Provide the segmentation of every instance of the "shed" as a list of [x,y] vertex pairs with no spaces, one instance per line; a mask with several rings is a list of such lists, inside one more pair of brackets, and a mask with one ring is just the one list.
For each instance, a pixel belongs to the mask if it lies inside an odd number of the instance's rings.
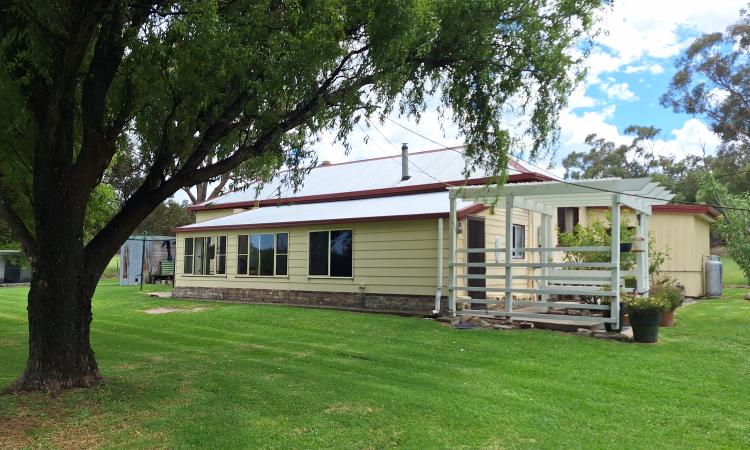
[[[120,285],[132,285],[141,283],[141,275],[143,274],[143,282],[148,283],[152,281],[154,277],[162,273],[162,266],[168,271],[167,267],[171,266],[171,273],[175,272],[173,263],[175,255],[176,241],[175,236],[134,235],[129,237],[120,249]],[[144,248],[146,257],[142,258]]]
[[31,270],[25,257],[20,250],[0,250],[0,284],[9,283],[26,283],[31,281]]

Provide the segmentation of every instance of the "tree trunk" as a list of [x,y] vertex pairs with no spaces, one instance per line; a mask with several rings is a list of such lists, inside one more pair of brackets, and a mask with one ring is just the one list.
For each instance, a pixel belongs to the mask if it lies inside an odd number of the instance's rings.
[[27,365],[23,374],[11,389],[17,391],[47,390],[55,393],[67,388],[90,387],[102,380],[89,339],[92,318],[91,301],[95,288],[95,278],[85,274],[82,266],[52,266],[46,271],[44,261],[35,268],[28,299],[29,339],[29,353]]

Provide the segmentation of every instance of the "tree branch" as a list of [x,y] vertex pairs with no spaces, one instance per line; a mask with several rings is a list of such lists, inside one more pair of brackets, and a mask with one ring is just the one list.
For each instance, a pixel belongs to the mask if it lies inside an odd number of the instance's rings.
[[182,189],[189,197],[192,205],[193,204],[197,204],[198,202],[195,196],[191,191],[190,188],[182,188]]
[[101,178],[116,151],[116,139],[126,124],[133,106],[132,91],[132,80],[125,79],[123,89],[123,99],[114,121],[107,127],[105,123],[108,95],[113,81],[122,63],[127,41],[134,36],[148,17],[148,8],[132,8],[133,14],[130,25],[125,26],[127,10],[123,4],[116,2],[111,9],[100,30],[95,44],[94,51],[82,89],[82,116],[83,133],[82,146],[73,170],[79,192],[85,201],[89,193]]
[[231,177],[231,173],[228,172],[221,175],[218,185],[213,189],[211,193],[206,199],[209,200],[217,197],[222,194],[224,188],[229,181]]
[[4,219],[15,236],[20,242],[26,255],[33,261],[35,254],[35,239],[28,228],[7,199],[9,196],[5,193],[4,189],[0,188],[0,218]]

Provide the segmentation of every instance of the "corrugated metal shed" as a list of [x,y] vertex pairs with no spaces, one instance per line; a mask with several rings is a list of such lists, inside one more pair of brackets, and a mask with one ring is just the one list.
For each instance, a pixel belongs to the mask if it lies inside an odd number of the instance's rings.
[[[448,191],[430,193],[353,200],[265,207],[181,227],[176,230],[181,231],[201,230],[215,228],[278,226],[297,224],[329,223],[368,220],[447,216],[450,204]],[[474,203],[467,201],[461,201],[456,203],[459,210],[471,207]]]
[[27,261],[23,256],[20,250],[0,250],[0,283],[28,283],[31,279],[31,269]]
[[[283,176],[277,176],[258,191],[256,185],[241,191],[232,192],[196,206],[217,206],[277,198],[297,198],[347,192],[369,191],[420,186],[435,184],[463,182],[464,178],[465,161],[461,146],[455,148],[409,153],[409,179],[402,180],[401,155],[317,166],[305,176],[303,186],[296,192],[289,186],[283,185]],[[532,174],[538,171],[515,159],[509,163],[508,175]],[[469,175],[469,179],[483,178],[487,174],[474,171]]]
[[145,243],[146,258],[143,261],[143,266],[144,282],[149,282],[152,274],[157,274],[160,268],[159,263],[163,260],[174,260],[176,247],[176,238],[173,236],[163,236],[135,235],[129,237],[121,247],[120,252],[120,285],[130,285],[139,284],[141,280],[141,260]]

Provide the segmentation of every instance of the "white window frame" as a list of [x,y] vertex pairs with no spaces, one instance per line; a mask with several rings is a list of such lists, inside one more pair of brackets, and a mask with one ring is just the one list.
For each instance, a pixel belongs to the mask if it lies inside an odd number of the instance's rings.
[[[307,245],[307,275],[309,279],[340,279],[349,280],[354,279],[355,272],[354,257],[354,252],[355,238],[354,227],[342,228],[322,229],[310,230],[307,234],[308,238]],[[349,231],[352,235],[352,241],[351,276],[331,276],[331,257],[330,253],[331,233],[338,231]],[[310,234],[318,232],[328,232],[328,261],[327,275],[310,275]]]
[[[517,252],[516,248],[526,248],[526,226],[522,224],[512,224],[512,237],[511,241],[513,245],[512,258],[514,259],[518,259],[522,260],[526,258],[526,252],[522,250]],[[523,243],[522,247],[516,247],[516,231],[517,227],[523,230]]]
[[[182,255],[182,264],[183,262],[182,272],[183,276],[198,277],[226,277],[227,269],[227,255],[226,251],[228,243],[228,239],[227,235],[205,235],[201,236],[185,237],[182,239],[183,247],[188,239],[192,240],[192,253],[188,255],[187,253]],[[207,239],[210,238],[215,244],[214,254],[215,268],[214,273],[209,274],[207,273],[209,266]],[[195,273],[196,240],[202,240],[202,254],[201,269],[202,273],[198,274]],[[191,256],[191,273],[185,272],[185,268],[184,261],[187,256]],[[219,260],[222,255],[224,258],[224,269],[223,273],[218,273],[219,265]],[[223,237],[225,246],[224,244],[225,253],[219,253],[220,247],[220,241]]]

